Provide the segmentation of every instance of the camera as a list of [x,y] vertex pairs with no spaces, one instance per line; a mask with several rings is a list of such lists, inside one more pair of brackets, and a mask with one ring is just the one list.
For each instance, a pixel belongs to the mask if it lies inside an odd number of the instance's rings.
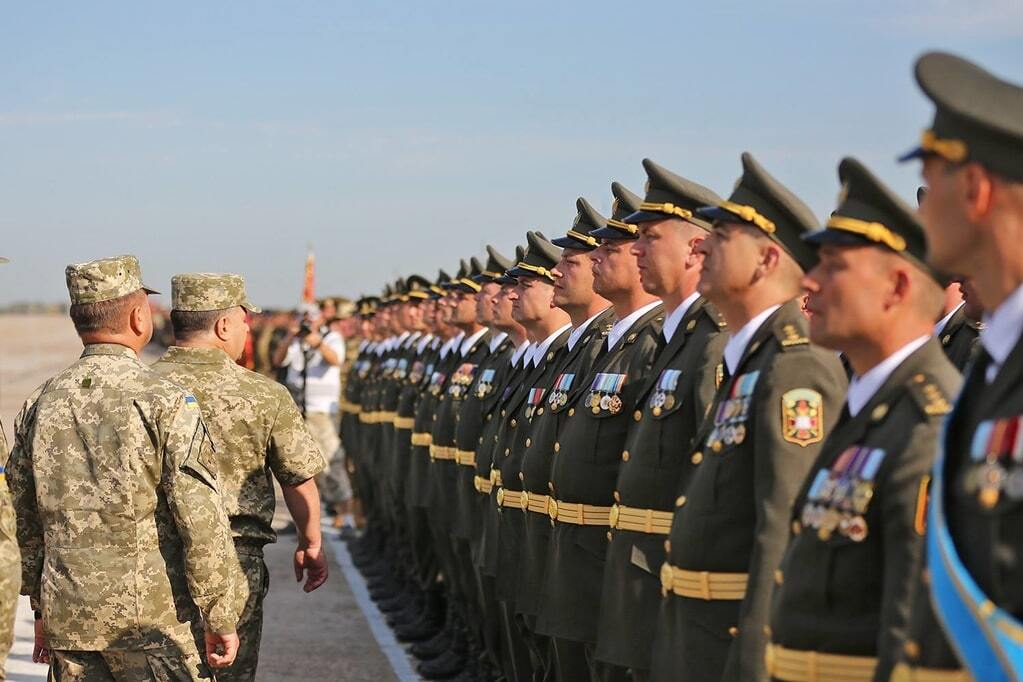
[[303,339],[309,335],[312,331],[311,325],[308,320],[303,320],[300,325],[298,332],[296,334],[296,338]]

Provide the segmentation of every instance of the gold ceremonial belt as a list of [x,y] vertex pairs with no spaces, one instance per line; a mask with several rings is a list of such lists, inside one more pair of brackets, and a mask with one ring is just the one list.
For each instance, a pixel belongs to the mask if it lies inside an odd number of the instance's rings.
[[393,422],[396,429],[410,430],[414,428],[414,417],[401,417],[395,416]]
[[612,528],[653,534],[668,535],[671,529],[673,512],[660,511],[656,510],[635,508],[616,504],[611,507],[610,524]]
[[389,411],[372,411],[370,412],[361,412],[359,415],[360,422],[368,424],[392,423],[396,417],[397,412]]
[[493,485],[489,478],[479,476],[474,476],[474,486],[477,492],[486,495],[490,495]]
[[375,418],[376,412],[359,412],[359,419],[360,423],[367,424],[371,424],[376,423]]
[[547,494],[531,493],[524,493],[526,500],[524,507],[528,511],[549,516],[549,504],[550,498]]
[[768,644],[765,655],[767,671],[771,677],[788,682],[871,682],[877,663],[876,657],[853,656],[787,649],[775,644]]
[[359,414],[362,410],[361,405],[357,403],[342,400],[339,404],[339,410],[343,413]]
[[495,487],[500,487],[503,485],[501,473],[499,469],[490,469],[490,483]]
[[411,444],[414,446],[424,446],[428,447],[432,445],[432,434],[425,432],[420,432],[411,434]]
[[497,493],[497,502],[500,507],[513,507],[517,509],[523,509],[524,493],[521,491],[517,491],[501,488]]
[[971,682],[972,678],[964,670],[935,669],[912,667],[901,661],[895,667],[890,678],[891,682]]
[[744,599],[747,587],[748,573],[714,573],[703,571],[693,571],[682,569],[664,562],[660,573],[663,595],[674,594],[678,596],[709,601],[726,600],[731,601]]
[[457,464],[464,466],[469,466],[476,467],[476,452],[472,451],[456,449],[455,454],[455,460]]
[[586,504],[565,502],[550,498],[548,502],[548,513],[552,520],[561,523],[586,526],[610,526],[610,519],[612,507],[595,506]]
[[454,447],[440,446],[430,444],[429,453],[432,460],[450,460],[452,461],[456,459],[456,450]]

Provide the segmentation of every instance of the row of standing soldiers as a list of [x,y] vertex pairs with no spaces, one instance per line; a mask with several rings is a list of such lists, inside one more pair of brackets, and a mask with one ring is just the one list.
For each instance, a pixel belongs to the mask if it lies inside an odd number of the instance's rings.
[[[922,158],[928,186],[912,209],[854,158],[839,164],[842,193],[823,230],[807,206],[746,153],[742,174],[728,200],[646,159],[643,198],[614,182],[612,216],[604,217],[582,198],[572,228],[555,240],[533,231],[511,261],[489,246],[486,262],[463,261],[455,277],[409,277],[360,303],[363,341],[346,383],[341,430],[370,523],[352,553],[400,641],[410,641],[425,678],[471,680],[932,680],[1011,679],[1019,673],[1005,644],[978,653],[942,586],[978,581],[987,598],[974,620],[995,617],[1008,629],[1019,614],[1019,538],[1007,524],[1023,491],[1011,487],[1013,452],[1023,451],[1015,418],[984,422],[1014,404],[982,399],[985,412],[953,410],[964,366],[987,353],[978,341],[978,302],[997,314],[1006,297],[992,293],[987,269],[961,257],[986,239],[976,234],[949,250],[943,226],[956,212],[946,178],[958,172],[999,184],[1000,217],[1019,211],[1021,90],[954,56],[930,53],[917,63],[917,79],[939,109],[934,124],[908,158]],[[952,500],[954,545],[931,540],[947,529],[941,504],[929,504],[931,488],[940,480],[942,425],[952,412],[946,460],[957,481],[934,495]],[[1019,383],[996,373],[986,387],[974,363],[966,395],[1019,396]],[[1002,373],[1018,367],[1020,322],[1003,340]],[[961,283],[970,294],[972,320],[961,300],[948,304]],[[947,561],[951,545],[968,565]],[[988,250],[1002,259],[1019,258],[1003,248]]]

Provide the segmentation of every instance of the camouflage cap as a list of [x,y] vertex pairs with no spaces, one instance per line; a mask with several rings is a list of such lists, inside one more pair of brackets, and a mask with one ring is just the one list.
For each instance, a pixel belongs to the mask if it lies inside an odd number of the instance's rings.
[[5,257],[0,257],[0,264],[4,264],[9,263],[9,259]]
[[260,308],[253,305],[247,297],[244,279],[240,275],[225,273],[186,273],[174,275],[172,279],[172,309],[180,311],[205,311],[220,310],[240,306],[251,312],[261,312]]
[[132,255],[121,255],[67,266],[65,272],[67,286],[72,305],[95,303],[119,298],[143,289],[148,295],[160,293],[144,285],[141,280],[141,271],[138,259]]

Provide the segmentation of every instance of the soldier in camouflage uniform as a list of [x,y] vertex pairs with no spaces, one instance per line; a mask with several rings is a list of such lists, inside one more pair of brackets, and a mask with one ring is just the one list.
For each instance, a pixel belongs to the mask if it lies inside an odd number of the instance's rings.
[[[14,618],[21,581],[20,570],[20,560],[15,531],[15,518],[9,491],[6,485],[4,467],[0,463],[0,681],[5,679],[5,667],[7,654],[13,642]],[[0,462],[5,462],[7,458],[7,445],[5,435],[0,424]],[[0,264],[8,262],[6,258],[0,258]]]
[[177,274],[172,280],[172,319],[175,343],[153,367],[156,373],[191,391],[198,399],[217,451],[221,489],[239,562],[248,582],[248,600],[237,603],[241,644],[235,664],[217,674],[218,680],[254,680],[257,667],[263,616],[262,602],[270,581],[263,557],[263,546],[277,540],[271,525],[276,501],[271,473],[281,485],[284,499],[296,524],[299,540],[294,559],[296,578],[307,572],[305,590],[310,593],[327,579],[327,564],[321,548],[320,501],[314,478],[327,464],[304,423],[293,399],[285,387],[234,362],[242,353],[247,335],[246,311],[259,312],[247,299],[242,277],[230,274]]
[[215,454],[195,397],[145,368],[137,355],[152,336],[152,320],[143,285],[137,258],[122,256],[68,266],[66,276],[71,302],[71,317],[86,348],[79,360],[34,391],[19,413],[7,473],[17,515],[17,535],[22,554],[22,593],[29,596],[48,641],[52,680],[191,680],[211,678],[196,642],[203,629],[208,663],[217,669],[233,662],[237,649],[235,590],[244,590],[227,567],[235,564]]

